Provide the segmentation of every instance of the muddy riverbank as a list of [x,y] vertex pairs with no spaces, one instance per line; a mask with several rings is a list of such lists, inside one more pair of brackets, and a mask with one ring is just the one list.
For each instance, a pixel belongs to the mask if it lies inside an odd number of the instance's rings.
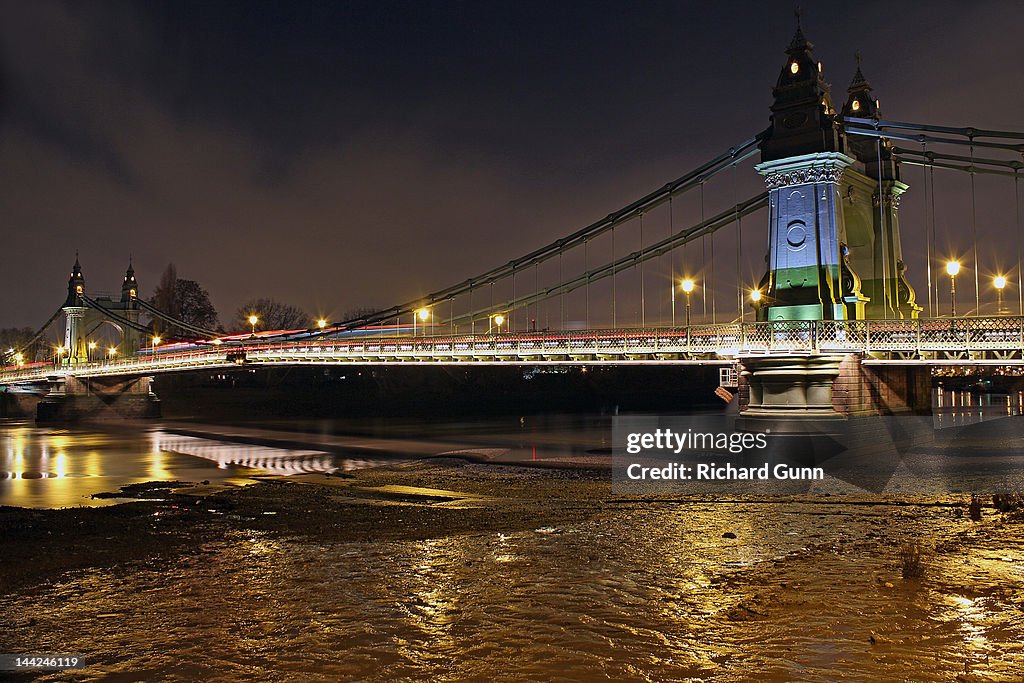
[[[524,678],[562,680],[831,680],[1018,680],[1024,661],[1024,528],[1015,515],[985,507],[980,521],[971,520],[966,500],[909,501],[823,497],[794,500],[628,500],[612,496],[606,470],[529,468],[440,457],[338,474],[269,478],[250,486],[136,487],[132,494],[159,498],[103,508],[56,510],[0,509],[0,612],[9,651],[78,652],[92,662],[82,675],[46,674],[40,680],[130,680],[141,671],[151,680],[520,680]],[[901,548],[918,543],[923,555],[921,578],[903,578]],[[150,632],[153,617],[161,622],[160,634]]]

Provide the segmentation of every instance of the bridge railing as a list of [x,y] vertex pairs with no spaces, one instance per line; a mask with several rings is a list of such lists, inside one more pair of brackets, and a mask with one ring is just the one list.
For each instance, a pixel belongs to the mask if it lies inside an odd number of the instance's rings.
[[282,362],[424,360],[606,360],[644,358],[672,359],[682,356],[718,357],[725,358],[766,353],[887,352],[905,354],[946,354],[952,357],[969,357],[972,352],[1024,352],[1024,318],[1017,316],[906,320],[784,321],[692,325],[688,327],[658,327],[634,329],[530,332],[472,335],[322,338],[293,341],[255,339],[215,346],[171,349],[65,367],[50,363],[0,368],[0,384],[41,381],[52,375],[72,374],[85,376],[228,366],[241,360]]

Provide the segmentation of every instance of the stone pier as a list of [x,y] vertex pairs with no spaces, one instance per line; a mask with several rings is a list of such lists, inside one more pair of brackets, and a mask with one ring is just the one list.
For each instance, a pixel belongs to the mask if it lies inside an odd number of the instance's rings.
[[50,392],[37,404],[36,421],[42,424],[75,422],[81,420],[115,420],[160,417],[160,402],[151,389],[152,377],[118,378],[79,378],[74,376],[56,375],[50,378]]
[[748,427],[773,423],[780,429],[800,431],[799,421],[840,420],[848,417],[929,415],[931,411],[931,370],[925,365],[863,365],[864,356],[858,354],[842,355],[768,356],[744,358],[740,366],[740,383],[739,392],[741,425]]

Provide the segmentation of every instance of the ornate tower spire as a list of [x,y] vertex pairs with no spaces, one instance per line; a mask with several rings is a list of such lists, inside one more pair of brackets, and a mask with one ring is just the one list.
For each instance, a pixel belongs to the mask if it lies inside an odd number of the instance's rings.
[[872,93],[872,87],[863,74],[861,67],[861,55],[856,52],[855,57],[857,65],[855,74],[847,90],[848,97],[842,111],[843,117],[870,118],[880,118],[879,103]]
[[134,300],[138,294],[138,286],[133,266],[131,256],[122,285],[121,294],[121,302],[127,302]]
[[802,11],[798,6],[794,12],[796,23],[796,31],[788,49],[787,52],[791,54],[795,51],[806,50],[813,50],[813,45],[805,37],[802,31],[801,19],[802,17]]
[[84,292],[85,282],[80,263],[78,253],[76,250],[76,259],[68,283],[68,295],[64,306],[82,306],[80,297]]
[[62,308],[65,315],[65,333],[64,342],[58,355],[58,362],[63,365],[75,365],[80,363],[87,362],[88,358],[85,341],[81,333],[83,319],[88,309],[82,299],[85,288],[85,282],[78,255],[76,250],[76,259],[68,283],[68,293],[67,298]]
[[831,100],[829,84],[824,80],[820,63],[813,56],[813,44],[804,36],[798,13],[796,32],[785,51],[787,58],[773,90],[774,101],[771,108],[771,129],[762,144],[762,162],[804,154],[822,152],[842,152],[844,144]]

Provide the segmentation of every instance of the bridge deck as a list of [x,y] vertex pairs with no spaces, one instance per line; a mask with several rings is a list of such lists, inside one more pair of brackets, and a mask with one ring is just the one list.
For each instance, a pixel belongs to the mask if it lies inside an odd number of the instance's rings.
[[204,343],[170,345],[129,357],[70,366],[48,364],[6,368],[0,372],[0,383],[7,385],[43,381],[49,376],[65,374],[86,377],[113,377],[232,367],[240,364],[267,365],[502,364],[564,364],[728,364],[747,356],[863,353],[870,364],[974,364],[1024,365],[1024,316],[880,321],[789,321],[695,325],[689,327],[578,331],[552,331],[490,335],[455,335],[329,338],[255,339],[219,344]]

